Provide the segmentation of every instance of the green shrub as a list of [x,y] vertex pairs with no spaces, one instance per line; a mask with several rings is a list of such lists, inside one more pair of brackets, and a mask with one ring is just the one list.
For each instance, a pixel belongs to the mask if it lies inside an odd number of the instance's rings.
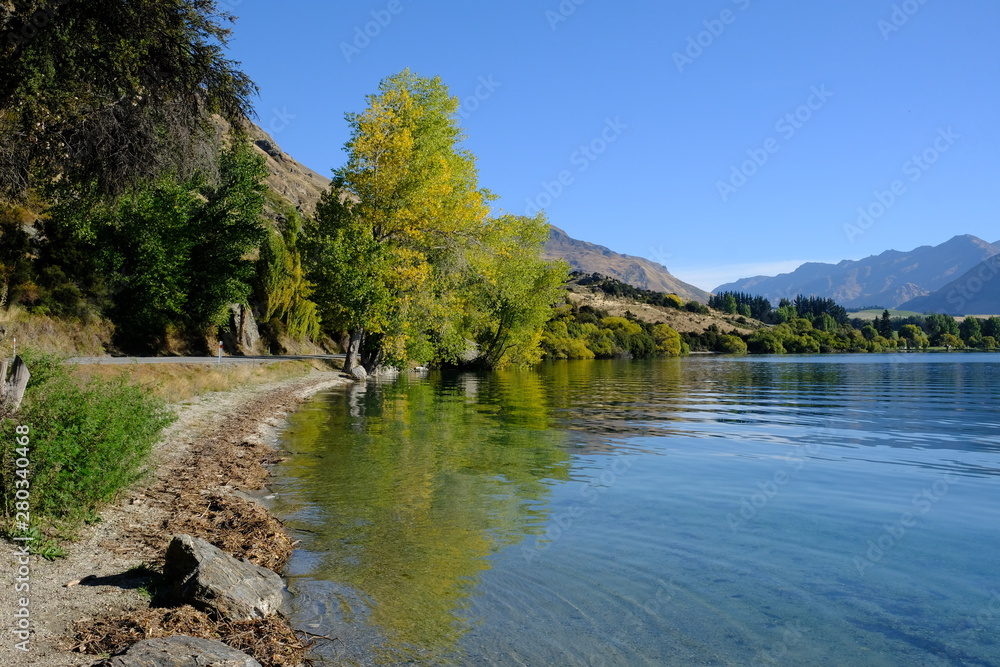
[[766,329],[760,329],[751,334],[746,341],[747,343],[749,352],[756,354],[784,354],[785,350],[780,336],[773,331]]
[[727,354],[735,354],[740,355],[747,354],[748,348],[746,342],[736,335],[725,335],[719,340],[718,351]]
[[[71,530],[95,514],[99,507],[144,474],[150,453],[162,430],[173,419],[162,400],[150,396],[144,389],[127,383],[124,379],[95,380],[82,384],[71,377],[66,369],[51,357],[27,355],[26,363],[32,374],[20,411],[0,421],[0,437],[4,443],[14,443],[18,426],[28,428],[28,446],[31,524],[48,532]],[[12,446],[5,444],[0,457],[0,507],[4,528],[9,530],[15,517],[14,493],[17,486],[15,459],[18,455]]]

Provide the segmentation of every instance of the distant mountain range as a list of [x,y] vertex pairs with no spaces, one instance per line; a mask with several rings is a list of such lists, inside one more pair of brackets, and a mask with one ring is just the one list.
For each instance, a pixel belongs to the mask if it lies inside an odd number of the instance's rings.
[[563,259],[569,263],[573,269],[587,273],[597,273],[608,276],[642,289],[675,294],[687,301],[693,300],[702,303],[707,303],[710,293],[682,281],[670,274],[667,268],[662,265],[645,258],[621,254],[599,245],[571,238],[561,229],[551,225],[550,236],[545,248],[545,257],[552,259]]
[[[759,276],[721,285],[713,292],[736,291],[765,296],[776,304],[782,297],[791,298],[799,294],[831,298],[849,309],[873,306],[911,310],[943,312],[939,304],[947,299],[947,289],[953,285],[956,289],[985,262],[1000,254],[1000,243],[992,244],[971,235],[959,235],[938,246],[922,246],[907,252],[892,250],[860,260],[844,260],[837,264],[807,263],[792,272],[772,277]],[[1000,278],[993,284],[984,285],[979,298],[1000,292]],[[961,305],[966,311],[958,314],[972,313],[968,303]],[[958,308],[958,301],[953,298],[952,309]],[[925,309],[924,303],[935,305]]]
[[[913,299],[902,305],[903,309],[924,313],[943,313],[953,315],[993,315],[1000,314],[1000,254],[997,254],[974,267],[963,275],[931,294]],[[1000,243],[992,244],[1000,248]]]

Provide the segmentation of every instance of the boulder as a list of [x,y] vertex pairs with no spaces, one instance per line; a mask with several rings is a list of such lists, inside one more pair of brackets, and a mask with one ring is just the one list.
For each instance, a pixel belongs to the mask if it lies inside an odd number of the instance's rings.
[[366,370],[362,365],[357,365],[349,372],[355,380],[361,381],[365,381],[369,375]]
[[239,304],[231,304],[229,308],[230,313],[228,329],[223,333],[223,339],[227,349],[232,354],[256,355],[261,353],[261,341],[259,331],[250,306]]
[[173,538],[167,550],[164,566],[164,574],[178,600],[204,610],[219,619],[232,621],[265,618],[278,612],[285,601],[284,584],[279,574],[244,560],[238,560],[204,540],[186,535],[178,535]]
[[211,640],[178,635],[167,638],[143,640],[130,647],[124,654],[113,657],[102,664],[108,667],[262,667],[257,660],[223,643]]
[[275,158],[279,158],[282,157],[282,153],[280,149],[272,140],[266,139],[258,139],[255,143],[262,151]]

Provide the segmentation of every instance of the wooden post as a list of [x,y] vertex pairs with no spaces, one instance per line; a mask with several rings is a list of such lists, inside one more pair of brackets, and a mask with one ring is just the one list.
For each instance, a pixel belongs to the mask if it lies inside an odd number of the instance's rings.
[[26,386],[30,378],[30,373],[26,365],[20,357],[16,356],[14,359],[12,371],[10,380],[5,383],[4,400],[5,405],[12,413],[18,409],[23,398]]

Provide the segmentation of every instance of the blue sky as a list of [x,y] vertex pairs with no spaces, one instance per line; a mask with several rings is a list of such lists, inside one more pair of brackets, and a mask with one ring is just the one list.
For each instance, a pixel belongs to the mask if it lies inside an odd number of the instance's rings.
[[439,76],[463,102],[462,123],[469,137],[465,146],[479,157],[480,183],[500,196],[497,206],[514,213],[531,213],[541,204],[551,222],[572,236],[663,263],[677,276],[707,290],[739,277],[790,270],[804,261],[836,261],[942,242],[960,232],[1000,241],[997,206],[1000,164],[1000,4],[993,0],[844,0],[826,3],[750,0],[674,1],[547,0],[494,2],[260,0],[220,0],[239,18],[229,53],[259,85],[258,121],[289,154],[324,175],[343,163],[348,130],[343,113],[362,110],[381,79],[407,67],[424,76]]

